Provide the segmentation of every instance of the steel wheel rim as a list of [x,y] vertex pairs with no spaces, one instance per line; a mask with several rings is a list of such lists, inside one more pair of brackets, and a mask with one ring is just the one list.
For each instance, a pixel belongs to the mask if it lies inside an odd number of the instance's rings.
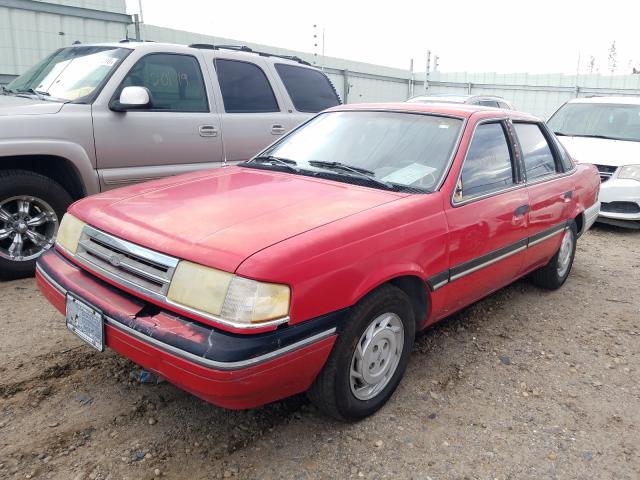
[[33,196],[24,195],[7,198],[0,203],[0,258],[12,261],[27,261],[37,258],[41,253],[50,248],[54,244],[59,225],[57,215],[51,206],[43,200]]
[[561,278],[565,276],[569,268],[573,246],[573,232],[571,229],[567,229],[563,237],[558,256],[558,265],[557,270],[558,274]]
[[376,317],[368,326],[358,341],[350,365],[350,384],[352,394],[358,399],[364,401],[372,399],[380,393],[388,384],[398,367],[404,347],[404,326],[398,314],[388,312]]

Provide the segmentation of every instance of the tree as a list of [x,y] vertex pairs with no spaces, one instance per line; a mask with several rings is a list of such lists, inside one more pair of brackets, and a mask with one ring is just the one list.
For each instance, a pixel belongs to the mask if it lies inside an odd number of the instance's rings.
[[617,66],[617,53],[616,49],[615,40],[614,40],[611,45],[609,50],[608,59],[608,67],[611,74],[614,74],[616,70]]

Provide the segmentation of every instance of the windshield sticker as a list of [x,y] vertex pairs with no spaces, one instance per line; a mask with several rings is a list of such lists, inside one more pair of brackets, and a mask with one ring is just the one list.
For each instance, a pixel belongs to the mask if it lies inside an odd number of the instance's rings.
[[433,174],[437,169],[429,166],[416,163],[413,163],[396,171],[382,178],[384,181],[406,185],[412,184],[428,175]]
[[115,65],[115,64],[118,60],[117,58],[111,57],[104,57],[103,62],[104,65],[111,66]]

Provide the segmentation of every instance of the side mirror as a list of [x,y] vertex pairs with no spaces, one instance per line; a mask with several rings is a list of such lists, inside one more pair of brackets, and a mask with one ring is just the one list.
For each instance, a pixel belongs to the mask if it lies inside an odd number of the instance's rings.
[[119,99],[111,102],[110,108],[115,111],[124,112],[129,110],[149,108],[152,104],[150,91],[145,87],[135,86],[129,86],[124,88],[121,92]]

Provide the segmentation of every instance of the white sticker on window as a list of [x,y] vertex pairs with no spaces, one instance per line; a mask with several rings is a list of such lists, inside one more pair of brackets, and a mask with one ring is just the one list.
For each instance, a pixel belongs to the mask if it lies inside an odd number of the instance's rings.
[[117,58],[111,57],[104,57],[103,62],[103,64],[109,66],[113,66],[118,60]]
[[431,174],[438,169],[429,166],[416,163],[413,163],[396,171],[382,178],[384,181],[406,185],[412,184],[426,176]]

